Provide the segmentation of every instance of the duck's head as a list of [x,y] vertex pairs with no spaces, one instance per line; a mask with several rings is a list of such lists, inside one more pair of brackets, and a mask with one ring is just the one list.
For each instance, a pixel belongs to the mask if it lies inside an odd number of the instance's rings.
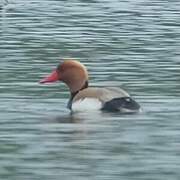
[[41,80],[40,83],[50,83],[58,81],[61,81],[65,83],[69,88],[72,94],[82,89],[86,86],[87,88],[88,84],[88,73],[86,67],[79,62],[80,61],[72,60],[65,60],[64,62],[59,64],[55,70],[49,75]]

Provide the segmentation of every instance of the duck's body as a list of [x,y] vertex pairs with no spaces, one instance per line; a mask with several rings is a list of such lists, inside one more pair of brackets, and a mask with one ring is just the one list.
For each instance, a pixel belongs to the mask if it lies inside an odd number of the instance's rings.
[[59,80],[65,82],[68,86],[71,92],[71,96],[68,103],[68,107],[71,111],[75,112],[80,111],[87,111],[98,110],[113,111],[126,112],[124,113],[131,112],[138,112],[140,108],[139,104],[131,98],[129,94],[121,88],[109,87],[104,88],[106,87],[101,88],[97,87],[89,87],[88,84],[88,74],[86,68],[81,64],[78,61],[68,60],[59,65],[57,69],[49,76],[45,78],[40,82],[42,83],[53,82]]
[[109,87],[105,88],[89,87],[80,91],[75,95],[71,97],[68,104],[68,108],[72,110],[73,112],[77,111],[81,111],[100,110],[111,111],[130,112],[136,112],[139,107],[139,106],[129,95],[129,94],[122,89],[118,88]]

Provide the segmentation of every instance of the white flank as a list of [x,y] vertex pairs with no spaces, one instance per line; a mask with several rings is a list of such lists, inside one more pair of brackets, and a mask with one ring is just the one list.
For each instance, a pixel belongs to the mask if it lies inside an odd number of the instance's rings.
[[72,111],[74,112],[78,111],[80,112],[85,111],[89,111],[100,110],[102,108],[102,104],[100,100],[93,98],[84,98],[86,99],[81,99],[77,101],[73,102],[72,107]]

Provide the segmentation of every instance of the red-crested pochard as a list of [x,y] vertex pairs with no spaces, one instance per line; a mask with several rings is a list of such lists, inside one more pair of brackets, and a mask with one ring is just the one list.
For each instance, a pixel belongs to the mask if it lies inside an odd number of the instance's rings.
[[65,83],[69,88],[71,95],[67,106],[72,112],[79,111],[101,110],[110,111],[117,111],[126,113],[133,112],[137,112],[140,110],[140,106],[136,101],[132,99],[128,93],[122,89],[118,88],[110,87],[102,87],[104,88],[96,87],[89,87],[88,84],[88,74],[87,70],[85,66],[79,62],[74,60],[65,60],[64,62],[59,64],[57,68],[48,76],[41,80],[40,83],[49,83],[57,81],[61,81]]

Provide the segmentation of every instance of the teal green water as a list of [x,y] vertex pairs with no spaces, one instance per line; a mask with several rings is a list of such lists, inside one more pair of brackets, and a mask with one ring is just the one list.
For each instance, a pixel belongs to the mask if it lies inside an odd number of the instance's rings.
[[[37,180],[61,179],[88,180],[122,179],[129,180],[135,179],[160,180],[178,180],[180,176],[179,168],[180,164],[179,142],[180,130],[180,98],[179,71],[180,53],[179,49],[180,45],[180,2],[175,0],[170,1],[156,0],[151,1],[147,0],[125,1],[111,0],[90,0],[86,1],[78,0],[59,1],[55,0],[50,1],[31,0],[27,1],[19,0],[0,1],[0,179]],[[94,86],[114,86],[121,87],[128,91],[142,106],[142,112],[134,115],[124,115],[108,113],[96,113],[70,114],[66,107],[69,95],[67,87],[61,83],[48,86],[39,84],[38,81],[52,70],[64,58],[78,59],[87,66],[90,76],[90,83]]]

